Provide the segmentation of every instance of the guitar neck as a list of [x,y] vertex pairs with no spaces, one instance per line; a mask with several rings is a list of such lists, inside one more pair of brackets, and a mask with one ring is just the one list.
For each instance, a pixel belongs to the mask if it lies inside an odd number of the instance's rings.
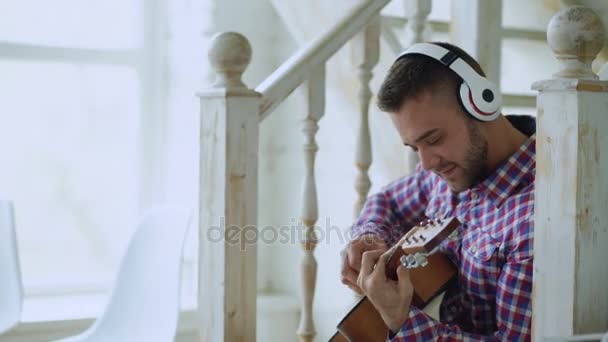
[[401,257],[406,255],[402,248],[394,248],[393,254],[390,257],[388,262],[386,266],[386,274],[387,278],[397,281],[397,270],[399,266],[401,263]]
[[404,235],[393,249],[393,251],[386,266],[386,276],[390,279],[397,280],[397,269],[401,263],[402,257],[415,254],[422,254],[425,258],[436,252],[441,242],[449,237],[457,228],[460,224],[456,217],[445,221],[427,221],[418,226],[413,227]]

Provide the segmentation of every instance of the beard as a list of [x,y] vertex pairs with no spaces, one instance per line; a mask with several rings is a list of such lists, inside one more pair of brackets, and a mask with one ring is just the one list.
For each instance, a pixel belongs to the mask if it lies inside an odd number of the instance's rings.
[[469,137],[469,142],[463,163],[459,165],[463,171],[462,178],[451,181],[446,179],[447,182],[451,190],[456,193],[461,192],[472,187],[484,179],[488,174],[487,160],[488,158],[488,144],[487,140],[483,135],[473,120],[467,119],[467,129]]

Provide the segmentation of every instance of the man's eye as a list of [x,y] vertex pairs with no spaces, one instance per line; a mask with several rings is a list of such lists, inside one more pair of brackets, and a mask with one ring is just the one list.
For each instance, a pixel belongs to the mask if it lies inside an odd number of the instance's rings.
[[410,145],[408,145],[414,152],[418,152],[418,148]]
[[432,145],[439,143],[441,139],[441,137],[434,137],[432,138],[428,140],[427,139],[427,144]]

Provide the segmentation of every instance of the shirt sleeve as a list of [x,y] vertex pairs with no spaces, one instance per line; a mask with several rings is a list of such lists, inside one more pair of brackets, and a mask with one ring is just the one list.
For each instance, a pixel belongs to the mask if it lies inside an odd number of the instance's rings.
[[368,197],[359,217],[351,228],[351,233],[353,240],[365,234],[373,234],[379,236],[389,245],[393,244],[410,228],[424,219],[424,212],[433,184],[433,175],[429,172],[422,170],[419,165],[415,173],[397,180],[383,188],[380,192]]
[[519,233],[524,235],[509,255],[505,264],[499,276],[496,297],[496,314],[497,330],[491,335],[478,335],[464,332],[456,325],[438,322],[419,309],[411,307],[409,317],[394,337],[387,339],[391,342],[434,341],[531,341],[531,327],[532,311],[531,304],[533,267],[532,242],[533,222],[530,220],[523,223]]

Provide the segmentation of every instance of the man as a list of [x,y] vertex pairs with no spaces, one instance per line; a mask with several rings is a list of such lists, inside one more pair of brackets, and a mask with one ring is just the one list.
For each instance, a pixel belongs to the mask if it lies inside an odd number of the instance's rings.
[[[352,228],[353,238],[343,252],[342,282],[370,299],[388,326],[390,341],[530,341],[533,258],[532,250],[535,159],[535,124],[532,117],[505,117],[499,111],[488,113],[480,109],[499,96],[484,88],[485,76],[478,63],[461,49],[446,43],[426,43],[419,52],[407,52],[395,61],[382,85],[377,98],[380,109],[388,112],[404,144],[418,153],[420,163],[415,173],[389,184],[380,192],[369,197],[358,220]],[[413,291],[407,268],[398,267],[398,281],[387,279],[384,273],[388,247],[394,244],[408,229],[424,219],[455,217],[463,224],[457,230],[457,239],[444,240],[439,249],[458,267],[458,279],[447,290],[440,308],[440,321],[435,320],[419,309],[410,305]],[[468,74],[465,69],[476,72],[475,76]]]

